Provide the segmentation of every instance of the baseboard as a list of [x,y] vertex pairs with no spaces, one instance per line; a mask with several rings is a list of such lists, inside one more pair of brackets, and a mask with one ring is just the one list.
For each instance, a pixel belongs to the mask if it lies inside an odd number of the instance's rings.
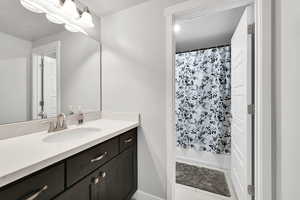
[[160,198],[156,196],[150,194],[142,191],[140,190],[138,190],[134,195],[132,198],[132,200],[166,200],[161,198]]

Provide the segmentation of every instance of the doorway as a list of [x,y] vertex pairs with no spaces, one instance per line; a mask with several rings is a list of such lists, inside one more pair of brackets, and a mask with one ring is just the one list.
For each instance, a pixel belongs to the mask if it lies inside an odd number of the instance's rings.
[[[247,6],[254,3],[256,30],[252,29],[256,34],[254,43],[255,45],[255,60],[252,60],[253,64],[255,63],[255,74],[253,82],[256,86],[255,94],[250,99],[255,102],[255,108],[250,104],[243,108],[243,113],[254,113],[254,115],[248,115],[251,120],[255,119],[255,127],[252,127],[256,137],[252,138],[254,145],[253,151],[245,151],[247,157],[252,155],[255,159],[247,159],[255,162],[248,164],[249,168],[255,169],[253,176],[249,176],[249,173],[245,174],[248,180],[252,179],[248,177],[253,177],[252,181],[254,185],[246,185],[246,189],[243,185],[243,191],[242,195],[246,195],[246,199],[272,199],[271,180],[271,142],[271,125],[270,121],[271,115],[270,109],[271,101],[271,96],[269,91],[271,86],[270,81],[271,67],[270,62],[271,58],[270,47],[271,45],[269,39],[271,34],[270,23],[270,13],[266,11],[270,8],[270,1],[250,1],[244,0],[231,2],[226,0],[216,1],[195,1],[191,0],[186,2],[170,7],[165,10],[167,29],[167,75],[167,157],[167,174],[168,178],[167,191],[167,200],[175,200],[175,186],[176,168],[175,164],[176,152],[175,144],[177,143],[176,136],[176,118],[174,115],[176,106],[175,97],[176,92],[175,73],[175,61],[176,49],[174,27],[177,19],[185,19],[205,16],[214,13],[243,6]],[[246,31],[252,30],[250,25]],[[253,197],[254,189],[255,188],[255,197]],[[247,103],[251,102],[247,98]],[[205,199],[212,199],[208,197]],[[260,187],[254,187],[256,185]],[[248,60],[251,61],[250,57]]]
[[37,47],[33,49],[32,58],[32,98],[32,119],[45,119],[57,116],[60,112],[60,42],[58,41],[49,44]]
[[252,56],[253,34],[247,30],[254,25],[253,6],[247,5],[208,14],[204,16],[180,19],[176,19],[174,27],[176,45],[175,66],[175,103],[176,143],[176,180],[175,199],[179,200],[188,195],[190,199],[201,200],[209,197],[216,200],[223,199],[242,200],[251,199],[251,194],[248,194],[247,188],[252,186],[252,148],[252,126],[253,122],[252,113],[248,113],[247,106],[252,104],[253,90],[252,79],[253,73]]

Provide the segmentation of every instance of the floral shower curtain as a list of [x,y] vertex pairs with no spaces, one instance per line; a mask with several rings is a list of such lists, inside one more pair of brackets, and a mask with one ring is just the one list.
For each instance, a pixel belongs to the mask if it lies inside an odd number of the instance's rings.
[[231,80],[231,63],[230,46],[221,47],[183,53],[178,53],[176,56],[176,126],[177,138],[177,145],[183,148],[192,148],[201,151],[206,151],[221,154],[230,154],[231,141],[230,130]]

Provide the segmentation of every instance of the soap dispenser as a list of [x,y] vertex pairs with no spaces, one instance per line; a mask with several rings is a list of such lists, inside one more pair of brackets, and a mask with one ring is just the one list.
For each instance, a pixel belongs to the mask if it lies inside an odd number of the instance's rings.
[[74,111],[73,105],[69,105],[69,110],[68,115],[71,116],[75,114]]
[[84,123],[84,113],[82,111],[81,106],[78,106],[78,123],[79,125]]

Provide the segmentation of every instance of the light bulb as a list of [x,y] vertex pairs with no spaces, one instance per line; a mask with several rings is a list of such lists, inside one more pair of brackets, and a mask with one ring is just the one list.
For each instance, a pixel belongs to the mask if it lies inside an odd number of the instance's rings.
[[64,22],[64,21],[60,16],[53,14],[48,13],[47,12],[46,17],[50,22],[57,24],[63,24]]
[[69,14],[69,16],[75,19],[78,19],[79,17],[79,13],[78,13],[76,4],[71,0],[66,0],[63,5],[62,10],[68,14]]
[[78,23],[79,23],[84,27],[88,28],[92,28],[96,25],[94,25],[92,17],[90,13],[86,11],[82,13],[81,17],[78,21]]
[[47,1],[53,5],[57,7],[61,7],[61,5],[60,0],[45,0]]
[[45,11],[45,9],[41,6],[36,3],[29,0],[20,0],[21,5],[32,12],[37,13],[44,13]]

